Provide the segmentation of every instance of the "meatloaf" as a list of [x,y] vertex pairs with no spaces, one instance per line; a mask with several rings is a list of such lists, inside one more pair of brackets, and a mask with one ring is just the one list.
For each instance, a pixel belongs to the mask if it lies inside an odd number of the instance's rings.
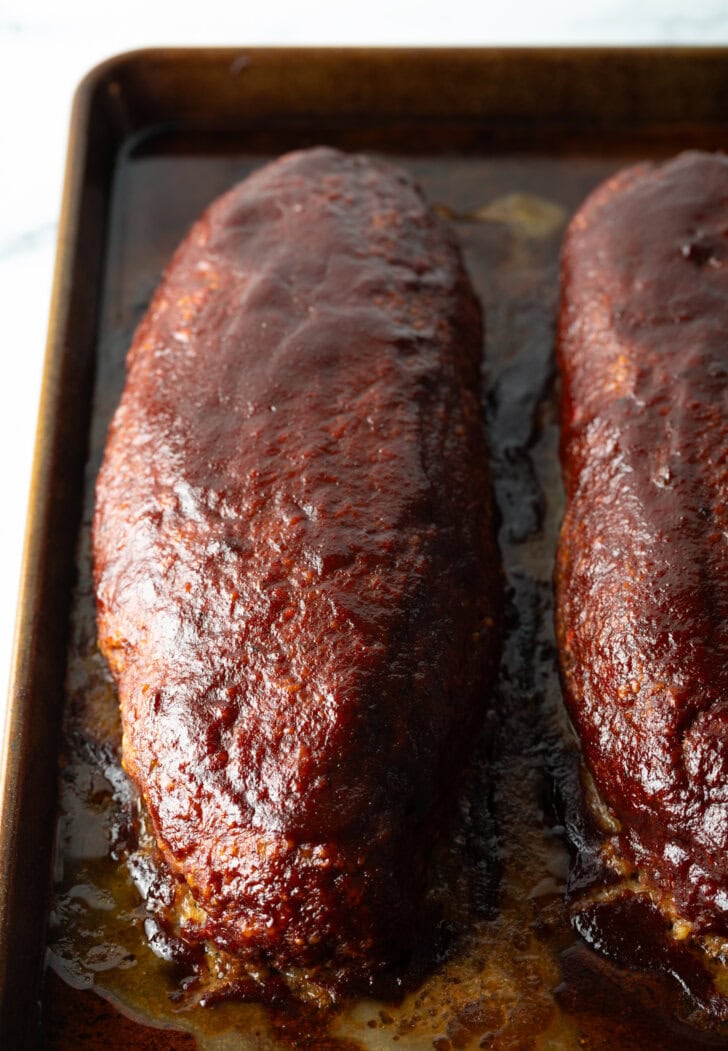
[[290,154],[259,170],[210,206],[178,248],[133,339],[122,400],[113,419],[98,481],[93,536],[99,643],[118,685],[123,727],[123,765],[137,787],[165,864],[194,900],[180,921],[181,934],[278,969],[322,967],[339,978],[374,985],[381,969],[401,963],[413,941],[434,853],[486,702],[498,657],[501,585],[479,392],[482,339],[480,310],[451,232],[428,206],[409,174],[383,163],[321,148]]
[[595,191],[571,222],[563,249],[563,295],[559,332],[559,356],[562,380],[562,457],[567,503],[557,557],[557,627],[565,699],[598,793],[611,813],[612,845],[684,933],[728,935],[728,157],[690,151],[664,164],[644,164],[618,173]]

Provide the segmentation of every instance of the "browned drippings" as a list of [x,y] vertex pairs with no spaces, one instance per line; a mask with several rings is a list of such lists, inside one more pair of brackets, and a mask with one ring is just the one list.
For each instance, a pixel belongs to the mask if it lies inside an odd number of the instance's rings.
[[[464,783],[458,823],[438,865],[447,906],[438,937],[441,955],[424,979],[392,1002],[355,1001],[330,1009],[299,1004],[225,1001],[199,1007],[202,980],[192,959],[159,942],[156,956],[146,936],[156,932],[125,862],[137,839],[130,816],[134,805],[120,768],[115,694],[96,650],[87,535],[82,536],[69,676],[56,892],[49,942],[49,969],[77,989],[70,998],[54,976],[47,986],[46,1047],[79,1047],[67,1019],[84,1011],[98,1020],[90,1046],[107,1047],[120,1038],[126,1047],[185,1048],[193,1044],[178,1031],[192,1034],[201,1051],[280,1048],[524,1049],[728,1046],[715,1015],[722,1011],[700,950],[672,938],[667,921],[644,899],[603,892],[618,880],[599,860],[594,827],[583,813],[578,756],[562,710],[552,628],[552,565],[561,506],[556,399],[552,362],[562,222],[594,183],[617,163],[503,160],[409,161],[431,200],[452,216],[486,317],[487,411],[508,589],[505,652],[487,729]],[[134,284],[134,252],[148,251],[156,231],[153,216],[144,247],[131,250],[173,160],[162,156],[139,164],[120,191],[128,208],[146,207],[130,231],[120,205],[110,251],[125,261],[108,275],[107,320],[120,310],[124,323],[109,334],[110,363],[102,364],[85,521],[90,519],[94,466],[119,389],[125,340],[150,288],[150,259]],[[212,169],[210,160],[186,157],[187,177],[177,183],[186,202],[150,254],[159,266],[198,207],[199,184]],[[113,1002],[125,1017],[118,1028],[98,997]],[[220,190],[218,170],[208,196]],[[590,949],[575,927],[601,951]],[[148,1027],[173,1026],[178,1033]]]

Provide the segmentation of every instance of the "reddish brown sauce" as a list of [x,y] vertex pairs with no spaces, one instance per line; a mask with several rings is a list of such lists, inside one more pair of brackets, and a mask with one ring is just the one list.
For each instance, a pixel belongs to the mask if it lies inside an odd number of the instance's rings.
[[[178,918],[175,934],[278,969],[323,968],[279,981],[275,996],[319,977],[332,996],[343,986],[380,987],[379,971],[403,960],[432,922],[424,904],[433,850],[487,702],[498,659],[502,581],[496,545],[480,400],[481,314],[452,236],[402,170],[321,147],[287,156],[261,170],[212,205],[178,250],[130,347],[127,381],[98,480],[94,543],[100,645],[118,684],[122,711],[124,766],[140,790],[161,855],[181,883],[158,897]],[[227,984],[237,995],[260,994],[261,978],[231,971]]]
[[596,191],[572,221],[563,250],[564,286],[559,348],[563,384],[563,458],[567,503],[558,556],[557,621],[566,700],[597,788],[621,826],[612,833],[616,850],[636,866],[643,879],[665,892],[694,931],[728,935],[728,342],[728,158],[690,152],[663,166],[648,165],[622,172]]

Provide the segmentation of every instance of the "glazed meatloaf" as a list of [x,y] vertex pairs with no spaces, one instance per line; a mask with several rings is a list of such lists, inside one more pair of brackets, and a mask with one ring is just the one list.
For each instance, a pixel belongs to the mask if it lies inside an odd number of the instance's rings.
[[558,339],[562,383],[562,457],[567,500],[557,564],[557,627],[566,702],[597,790],[612,815],[614,856],[624,858],[682,933],[728,932],[728,158],[692,151],[664,164],[645,164],[619,173],[595,191],[572,221],[563,249],[563,298]]
[[319,148],[288,155],[263,168],[212,204],[177,250],[130,347],[124,396],[113,420],[98,483],[93,536],[99,643],[118,685],[123,725],[123,765],[137,786],[165,864],[194,900],[180,921],[181,934],[283,971],[319,966],[340,980],[374,984],[381,969],[404,960],[417,925],[434,849],[486,702],[498,655],[501,587],[479,393],[481,314],[452,235],[404,171],[368,159]]

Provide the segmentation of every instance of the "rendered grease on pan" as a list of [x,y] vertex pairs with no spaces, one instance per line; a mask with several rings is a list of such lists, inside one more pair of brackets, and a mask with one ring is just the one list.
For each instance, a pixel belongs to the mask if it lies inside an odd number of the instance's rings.
[[[603,1048],[728,1046],[710,1011],[711,983],[699,957],[682,945],[678,952],[640,899],[615,898],[598,856],[598,833],[582,813],[579,761],[562,710],[552,631],[551,571],[561,508],[556,399],[552,376],[553,328],[558,292],[558,254],[565,216],[616,163],[570,161],[568,181],[563,165],[483,164],[471,171],[468,185],[444,175],[439,164],[422,162],[416,172],[430,198],[452,217],[487,318],[488,412],[496,492],[503,519],[501,542],[508,584],[506,639],[490,745],[481,744],[462,793],[458,826],[439,867],[447,891],[448,915],[441,959],[424,981],[394,1002],[355,1001],[331,1011],[283,1004],[221,1003],[199,1008],[200,983],[189,960],[153,954],[154,925],[123,861],[135,851],[130,800],[118,763],[119,734],[116,698],[96,647],[87,535],[82,538],[69,678],[56,899],[51,917],[50,968],[81,992],[60,994],[52,981],[46,1011],[46,1047],[79,1047],[79,1033],[67,1020],[85,1017],[89,1035],[107,1047],[126,1018],[105,1020],[99,995],[142,1024],[175,1027],[177,1037],[136,1026],[138,1046],[213,1050],[307,1048],[347,1051],[357,1048],[456,1049]],[[598,955],[574,933],[573,921],[601,951]],[[579,852],[570,862],[564,826]],[[477,181],[483,196],[474,203],[472,185]],[[143,854],[136,853],[138,882]]]

